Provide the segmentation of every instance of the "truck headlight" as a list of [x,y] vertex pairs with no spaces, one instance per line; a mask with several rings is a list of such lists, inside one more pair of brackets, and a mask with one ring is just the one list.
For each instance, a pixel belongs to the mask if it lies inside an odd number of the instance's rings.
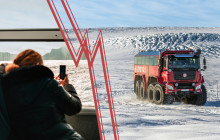
[[201,85],[199,85],[196,87],[196,91],[197,90],[201,89]]
[[174,90],[174,89],[171,85],[167,85],[167,88],[170,90]]

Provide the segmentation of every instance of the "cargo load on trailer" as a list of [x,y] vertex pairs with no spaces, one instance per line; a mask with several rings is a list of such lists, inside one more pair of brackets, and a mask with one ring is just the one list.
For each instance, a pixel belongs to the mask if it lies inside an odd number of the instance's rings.
[[147,52],[143,51],[138,53],[134,58],[134,91],[138,99],[147,99],[151,102],[158,104],[171,104],[175,101],[181,101],[188,104],[200,105],[204,105],[206,103],[207,97],[206,89],[204,85],[204,79],[201,73],[203,71],[207,68],[206,65],[206,58],[203,59],[203,68],[201,68],[200,63],[200,58],[201,50],[199,49],[195,51],[191,50],[171,50]]

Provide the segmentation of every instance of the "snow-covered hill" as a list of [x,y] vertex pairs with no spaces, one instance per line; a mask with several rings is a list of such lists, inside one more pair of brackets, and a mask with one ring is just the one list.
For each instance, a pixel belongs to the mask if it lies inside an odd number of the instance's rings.
[[150,51],[156,51],[159,49],[179,50],[194,49],[200,48],[201,49],[203,54],[205,55],[212,56],[219,56],[220,54],[220,34],[212,33],[164,33],[166,34],[161,33],[163,34],[142,35],[133,36],[125,37],[120,37],[105,39],[105,45],[108,46],[115,47],[119,49],[128,48],[131,50],[131,53],[136,53],[141,50]]

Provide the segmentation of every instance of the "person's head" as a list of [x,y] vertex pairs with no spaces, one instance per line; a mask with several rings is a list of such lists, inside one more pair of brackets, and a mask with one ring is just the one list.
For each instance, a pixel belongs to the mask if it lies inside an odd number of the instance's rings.
[[14,69],[25,66],[43,65],[43,59],[41,55],[37,52],[31,49],[27,49],[23,51],[18,54],[13,61],[13,64],[10,64],[6,66],[5,71],[6,72],[8,72]]
[[42,65],[43,65],[43,60],[41,55],[37,52],[31,49],[27,49],[23,51],[18,54],[15,58],[13,62],[14,64],[19,65],[19,67],[27,66]]

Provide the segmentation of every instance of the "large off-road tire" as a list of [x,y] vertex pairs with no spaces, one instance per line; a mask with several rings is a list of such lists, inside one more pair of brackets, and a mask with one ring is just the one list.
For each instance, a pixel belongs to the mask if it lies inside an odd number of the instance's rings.
[[187,104],[191,104],[201,106],[205,104],[207,100],[207,93],[206,89],[204,85],[201,86],[202,91],[203,92],[199,93],[198,94],[191,97],[186,97],[183,101],[183,103]]
[[196,105],[200,106],[205,104],[207,100],[207,93],[206,89],[204,85],[201,85],[202,92],[196,96],[195,105]]
[[140,91],[139,81],[136,81],[136,88],[135,92],[136,90],[136,95],[137,99],[140,99],[139,93]]
[[140,83],[140,98],[144,100],[145,99],[147,99],[147,95],[144,89],[144,82],[142,80]]
[[154,85],[153,84],[149,84],[147,91],[147,97],[148,101],[152,103],[154,100],[153,99]]
[[173,104],[174,100],[174,96],[172,95],[166,94],[165,93],[164,98],[163,104]]
[[165,92],[165,88],[160,85],[161,84],[156,84],[154,88],[153,96],[153,100],[155,104],[172,104],[173,102],[173,96],[171,95],[166,95]]
[[153,95],[153,100],[155,104],[162,104],[164,99],[164,91],[162,87],[158,84],[156,84],[154,88]]

